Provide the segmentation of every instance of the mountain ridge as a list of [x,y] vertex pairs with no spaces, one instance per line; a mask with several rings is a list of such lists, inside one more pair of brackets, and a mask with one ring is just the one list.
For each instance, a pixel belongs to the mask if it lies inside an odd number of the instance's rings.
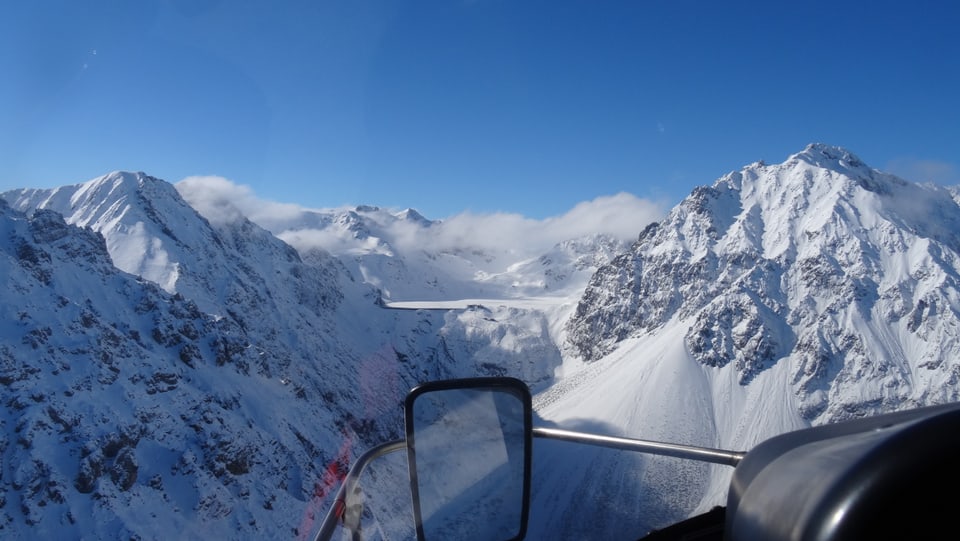
[[[947,189],[916,185],[872,169],[844,149],[813,144],[780,165],[753,164],[721,178],[710,187],[697,189],[661,222],[645,231],[630,251],[596,273],[570,323],[571,342],[586,359],[596,359],[612,349],[617,342],[636,333],[652,333],[672,321],[691,321],[685,341],[692,355],[707,366],[721,367],[733,362],[743,384],[773,363],[786,359],[796,364],[796,380],[807,419],[818,419],[826,406],[814,389],[831,379],[825,375],[854,357],[867,366],[867,352],[890,365],[891,372],[906,354],[889,340],[887,326],[869,324],[875,318],[900,330],[899,340],[908,340],[924,359],[938,358],[941,341],[955,342],[957,274],[960,210]],[[921,319],[943,336],[926,349],[916,330]],[[919,316],[929,306],[942,306],[941,322]],[[895,385],[911,387],[913,374],[897,377]],[[829,420],[840,420],[845,414],[839,409],[827,415]],[[886,345],[867,344],[860,336],[870,336]],[[956,377],[952,371],[940,381],[952,384]],[[918,213],[919,201],[934,213]],[[940,397],[956,400],[957,392]],[[843,329],[856,324],[853,334]]]
[[[8,283],[0,356],[0,382],[8,398],[0,407],[0,531],[14,538],[53,537],[56,530],[97,537],[167,538],[172,528],[187,538],[307,537],[328,504],[337,472],[369,445],[399,436],[402,393],[423,380],[482,375],[516,375],[534,388],[539,422],[633,437],[740,450],[786,430],[915,405],[957,400],[960,315],[960,213],[955,190],[912,183],[871,168],[846,149],[815,143],[777,165],[756,162],[695,190],[663,218],[638,231],[632,244],[605,234],[565,240],[528,254],[468,243],[462,229],[443,237],[446,222],[428,220],[412,209],[394,212],[367,205],[333,212],[290,209],[274,222],[260,226],[227,201],[206,204],[187,186],[174,186],[143,173],[114,172],[89,182],[50,190],[17,190],[0,194],[0,272]],[[531,538],[556,536],[558,527],[579,538],[608,538],[628,525],[637,535],[723,501],[728,474],[714,467],[569,449],[546,443],[536,463]],[[454,298],[488,299],[462,310],[388,310],[383,300],[406,297],[427,301]],[[499,302],[540,295],[553,305],[523,308]],[[330,250],[307,238],[331,238]],[[589,525],[570,517],[597,516]]]

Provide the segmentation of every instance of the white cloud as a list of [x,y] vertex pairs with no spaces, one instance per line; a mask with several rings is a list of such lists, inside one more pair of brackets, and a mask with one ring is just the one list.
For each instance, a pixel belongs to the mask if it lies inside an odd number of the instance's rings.
[[413,243],[423,243],[423,233],[429,233],[431,244],[439,248],[471,247],[502,250],[518,254],[537,255],[562,241],[595,234],[607,234],[626,240],[635,238],[644,227],[653,221],[661,219],[665,214],[661,205],[626,193],[610,196],[603,196],[590,201],[577,204],[574,208],[562,215],[539,220],[512,213],[475,214],[467,212],[456,215],[425,231],[398,231],[395,240],[398,247],[411,248]]
[[932,183],[940,185],[955,185],[960,184],[960,168],[955,164],[943,161],[933,160],[925,160],[909,158],[902,158],[891,161],[887,166],[886,170],[907,180],[922,183]]
[[288,220],[294,218],[304,210],[297,205],[278,203],[258,198],[248,186],[236,184],[230,180],[219,176],[190,176],[174,185],[185,200],[211,222],[231,222],[242,216],[269,229],[272,222],[276,220]]
[[[665,215],[663,205],[624,192],[579,203],[562,215],[539,220],[512,213],[475,214],[467,212],[452,216],[428,228],[422,228],[414,222],[402,221],[384,225],[383,240],[400,250],[468,248],[514,253],[518,256],[534,256],[542,253],[559,242],[594,234],[607,234],[626,240],[634,239],[645,226]],[[243,216],[273,232],[300,250],[316,246],[337,254],[347,253],[353,250],[364,251],[371,249],[370,240],[362,241],[326,230],[308,229],[304,227],[303,213],[311,211],[297,205],[272,202],[257,197],[250,188],[216,176],[196,176],[186,178],[175,185],[186,201],[212,222],[227,222]]]
[[280,239],[299,250],[304,251],[314,248],[321,248],[335,254],[345,254],[357,251],[364,254],[368,245],[332,229],[321,230],[317,229],[299,229],[282,231],[277,234]]
[[616,237],[626,239],[637,236],[644,227],[654,221],[662,219],[665,215],[664,205],[646,199],[642,199],[625,192],[610,196],[602,196],[588,202],[582,202],[562,216],[548,220],[548,225],[557,229],[563,239],[572,238],[593,232],[610,234]]

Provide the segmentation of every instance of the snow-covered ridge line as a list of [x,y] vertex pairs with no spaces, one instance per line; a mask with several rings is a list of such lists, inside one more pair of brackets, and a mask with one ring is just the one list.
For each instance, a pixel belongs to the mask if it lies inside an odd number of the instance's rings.
[[[140,173],[114,173],[74,187],[6,192],[0,211],[0,273],[6,280],[0,341],[0,381],[6,400],[0,407],[0,498],[19,505],[0,505],[0,530],[14,538],[53,537],[160,537],[171,531],[227,538],[308,537],[313,517],[327,507],[332,474],[371,444],[399,436],[402,395],[422,380],[483,375],[513,375],[535,388],[538,422],[619,435],[721,448],[746,449],[762,439],[795,427],[959,398],[960,211],[949,189],[914,184],[873,169],[842,148],[813,145],[778,164],[754,163],[696,190],[660,221],[631,233],[633,244],[602,234],[561,241],[530,255],[488,245],[433,245],[439,226],[411,212],[399,215],[368,206],[321,214],[300,209],[268,227],[231,206],[212,219],[169,184]],[[641,533],[714,504],[723,497],[723,472],[671,462],[577,452],[547,444],[538,455],[531,537],[607,538],[626,527]],[[305,240],[311,235],[335,239],[343,251],[327,251]],[[409,236],[398,237],[384,225],[397,222]],[[581,516],[614,518],[583,523]]]

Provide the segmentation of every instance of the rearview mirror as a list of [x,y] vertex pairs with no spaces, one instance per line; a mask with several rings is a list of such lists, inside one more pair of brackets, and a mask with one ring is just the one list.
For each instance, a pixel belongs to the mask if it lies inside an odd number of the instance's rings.
[[523,539],[526,531],[529,505],[532,425],[531,395],[523,381],[512,378],[471,378],[427,383],[412,389],[405,402],[406,437],[416,530],[419,541],[447,540],[506,541]]

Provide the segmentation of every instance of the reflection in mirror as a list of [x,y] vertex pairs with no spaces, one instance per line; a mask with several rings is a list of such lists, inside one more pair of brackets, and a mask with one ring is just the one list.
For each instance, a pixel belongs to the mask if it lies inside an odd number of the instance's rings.
[[531,424],[530,394],[524,383],[511,378],[475,378],[431,383],[414,389],[407,398],[406,413],[408,455],[418,539],[431,541],[449,539],[485,541],[502,541],[522,539],[525,532],[528,509]]

